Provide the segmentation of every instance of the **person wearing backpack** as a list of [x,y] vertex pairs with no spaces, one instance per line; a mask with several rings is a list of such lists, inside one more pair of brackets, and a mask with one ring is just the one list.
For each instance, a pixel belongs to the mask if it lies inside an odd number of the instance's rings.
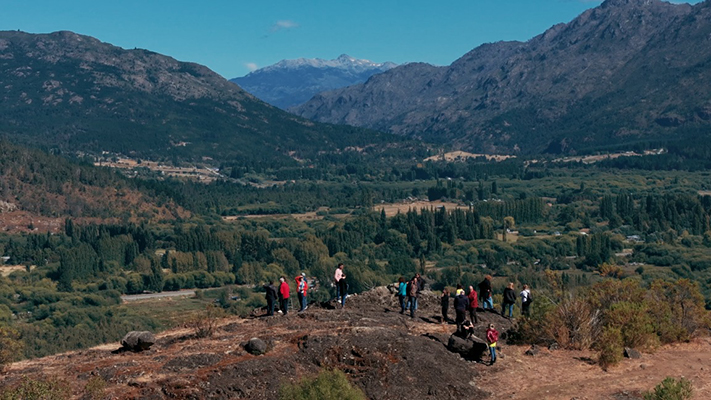
[[530,306],[533,300],[531,294],[530,290],[528,285],[524,284],[522,290],[519,295],[521,297],[522,303],[521,309],[523,316],[530,317]]

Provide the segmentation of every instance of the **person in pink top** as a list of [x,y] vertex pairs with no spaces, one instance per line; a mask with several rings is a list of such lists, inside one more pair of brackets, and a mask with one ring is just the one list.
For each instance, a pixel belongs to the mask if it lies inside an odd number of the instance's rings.
[[339,282],[343,277],[343,271],[344,265],[343,263],[339,263],[335,271],[334,278],[336,290],[336,299],[339,300],[341,296],[340,295],[340,286]]

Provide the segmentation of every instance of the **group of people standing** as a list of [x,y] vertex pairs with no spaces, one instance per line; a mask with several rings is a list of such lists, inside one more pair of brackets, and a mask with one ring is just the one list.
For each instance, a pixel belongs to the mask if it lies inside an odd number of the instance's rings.
[[410,313],[410,317],[414,318],[417,307],[417,301],[420,291],[424,290],[425,281],[418,272],[411,280],[405,281],[405,277],[400,277],[398,281],[398,288],[397,295],[399,303],[401,309],[400,313],[403,314],[409,309]]
[[[290,293],[291,289],[284,276],[279,279],[279,285],[278,287],[270,280],[268,284],[264,286],[265,292],[265,296],[267,303],[267,316],[273,316],[275,311],[277,300],[278,302],[278,306],[283,315],[287,315],[290,304]],[[305,311],[308,307],[307,303],[308,281],[305,273],[301,273],[299,276],[295,277],[297,291],[297,295],[299,303],[299,312]]]
[[[478,286],[479,294],[472,285],[468,287],[468,293],[466,293],[462,285],[458,284],[455,292],[454,305],[456,316],[457,331],[462,331],[462,325],[465,321],[468,313],[469,320],[471,324],[475,324],[479,322],[477,311],[479,307],[479,301],[481,300],[482,310],[487,310],[494,311],[491,282],[492,277],[488,274]],[[513,307],[517,299],[514,289],[514,283],[510,282],[504,290],[501,315],[509,318],[513,318]],[[530,305],[532,302],[532,296],[528,285],[523,285],[523,289],[520,293],[522,315],[526,316],[530,316]],[[448,314],[450,294],[449,290],[445,288],[442,293],[441,297],[442,315],[442,324],[449,320]]]

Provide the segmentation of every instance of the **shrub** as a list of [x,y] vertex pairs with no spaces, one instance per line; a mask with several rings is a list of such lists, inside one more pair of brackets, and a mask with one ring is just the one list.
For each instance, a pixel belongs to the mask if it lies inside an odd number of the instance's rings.
[[343,372],[336,370],[330,371],[324,370],[313,378],[305,378],[296,383],[285,385],[280,388],[279,400],[309,400],[313,399],[326,400],[365,400],[366,396],[359,388],[352,386],[347,377]]
[[193,330],[195,337],[202,338],[211,337],[215,331],[219,320],[225,315],[222,309],[212,304],[208,304],[204,312],[197,314],[186,323],[187,327]]
[[620,362],[623,356],[622,334],[620,329],[616,327],[608,326],[603,329],[598,341],[597,345],[600,351],[598,362],[601,367],[606,370],[607,368]]
[[548,314],[544,326],[546,331],[546,335],[554,339],[560,346],[564,348],[580,350],[589,348],[595,340],[601,325],[599,310],[593,308],[583,298],[570,296],[562,299],[553,311]]
[[680,378],[678,381],[671,377],[667,377],[651,391],[644,393],[644,400],[683,400],[691,398],[693,392],[691,382],[684,378]]
[[0,400],[58,400],[69,399],[71,395],[68,383],[54,378],[36,379],[31,379],[27,377],[23,377],[19,385],[12,388],[3,388],[0,392]]
[[107,384],[103,378],[99,376],[92,376],[87,382],[85,386],[84,391],[87,397],[92,400],[99,400],[104,398],[105,391]]

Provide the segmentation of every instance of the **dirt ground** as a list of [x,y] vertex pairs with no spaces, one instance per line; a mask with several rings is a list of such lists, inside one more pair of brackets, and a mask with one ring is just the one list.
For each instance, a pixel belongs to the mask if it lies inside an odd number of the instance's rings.
[[[626,360],[606,373],[593,363],[596,356],[592,352],[550,351],[544,349],[536,356],[523,355],[528,347],[502,345],[500,360],[494,366],[468,361],[447,349],[448,338],[456,329],[454,324],[441,324],[438,294],[431,292],[423,292],[415,319],[401,314],[389,289],[381,287],[360,295],[349,296],[345,309],[336,308],[334,302],[311,305],[306,312],[264,317],[264,310],[256,310],[253,317],[245,319],[234,317],[221,320],[212,338],[196,338],[193,329],[185,328],[157,334],[157,342],[150,350],[139,353],[111,353],[119,347],[118,343],[11,364],[0,374],[0,387],[17,385],[24,375],[36,380],[51,377],[67,382],[75,398],[88,398],[87,384],[98,376],[106,385],[99,399],[278,399],[280,386],[315,374],[322,369],[339,369],[371,399],[467,399],[471,398],[552,399],[639,399],[641,392],[652,388],[667,376],[684,377],[692,381],[696,399],[711,399],[711,338],[702,338],[686,343],[661,348],[654,354],[643,354],[640,360]],[[488,323],[494,323],[504,333],[512,323],[493,312],[480,312],[475,334],[480,337]],[[269,349],[265,355],[255,356],[246,352],[242,344],[255,337],[265,340]]]
[[378,204],[373,207],[374,211],[379,212],[384,209],[387,217],[391,217],[399,213],[405,213],[412,209],[413,210],[428,209],[432,208],[436,209],[442,207],[444,207],[449,210],[461,208],[469,208],[456,203],[436,201],[431,202],[427,201],[416,201],[414,202],[392,203]]
[[643,392],[650,390],[668,376],[678,379],[684,377],[692,382],[694,393],[693,399],[711,399],[711,338],[696,338],[689,343],[676,344],[662,347],[653,354],[642,354],[641,359],[625,359],[617,366],[606,372],[594,363],[596,356],[593,352],[559,351],[549,351],[543,348],[537,356],[529,356],[524,354],[529,347],[514,346],[506,347],[502,352],[505,358],[491,368],[482,368],[480,377],[477,383],[480,388],[491,393],[494,398],[509,399],[579,399],[640,399]]

